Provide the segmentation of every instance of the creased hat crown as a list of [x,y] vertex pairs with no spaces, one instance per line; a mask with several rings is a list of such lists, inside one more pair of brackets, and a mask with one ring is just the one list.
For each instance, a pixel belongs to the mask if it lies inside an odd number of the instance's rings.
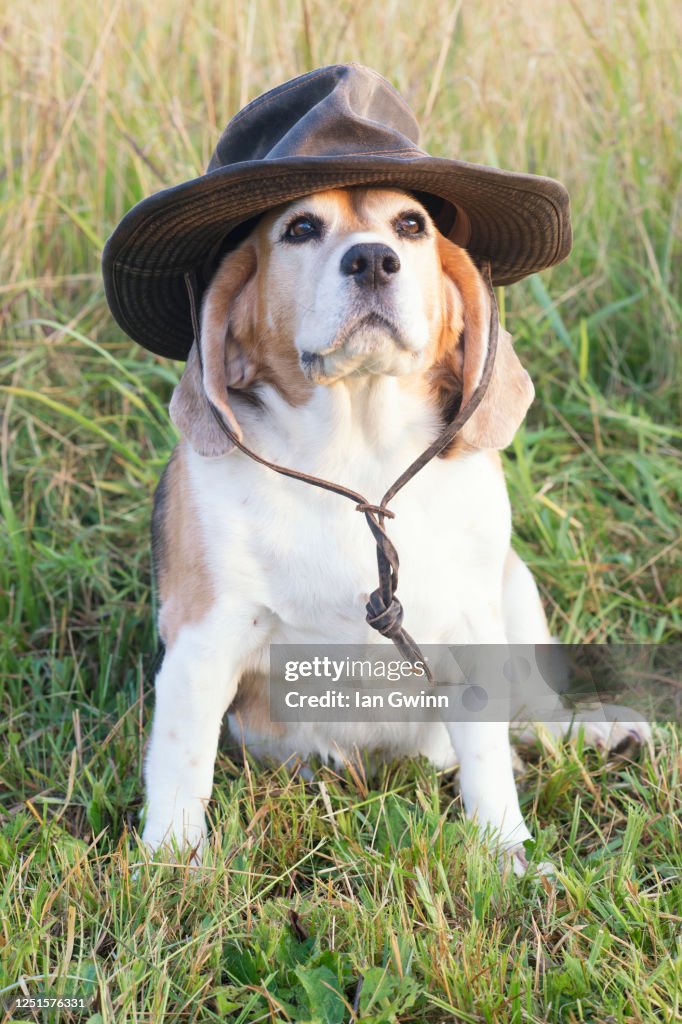
[[273,89],[252,101],[231,120],[218,143],[208,166],[208,171],[247,160],[276,160],[288,157],[316,157],[325,158],[355,155],[383,154],[425,156],[418,147],[419,127],[412,112],[397,92],[382,76],[363,66],[352,64],[331,66],[311,72]]

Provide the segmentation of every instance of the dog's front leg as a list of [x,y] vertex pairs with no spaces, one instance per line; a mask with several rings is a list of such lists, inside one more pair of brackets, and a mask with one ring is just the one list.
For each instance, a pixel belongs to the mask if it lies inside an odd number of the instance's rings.
[[460,766],[460,791],[467,816],[476,820],[483,829],[491,832],[504,851],[509,851],[514,859],[514,870],[520,873],[526,867],[523,842],[532,837],[526,825],[520,808],[517,790],[512,768],[512,759],[508,723],[503,721],[456,721],[448,723],[451,738]]
[[[457,682],[450,708],[450,718],[446,723],[460,767],[460,791],[467,816],[477,821],[482,829],[492,834],[503,850],[510,854],[515,872],[521,874],[526,870],[527,862],[523,843],[532,837],[521,812],[513,771],[509,724],[510,696],[509,683],[503,671],[507,647],[503,630],[492,626],[473,633],[478,640],[466,648],[468,665],[465,676],[472,672],[473,683],[463,682],[459,670],[452,675],[452,666],[446,668],[443,676],[449,682]],[[481,702],[479,711],[472,704],[472,700]]]
[[190,853],[194,862],[199,862],[206,834],[205,809],[211,795],[221,722],[236,693],[244,657],[243,644],[237,631],[225,626],[231,618],[224,616],[221,629],[211,628],[208,622],[183,626],[173,644],[166,652],[162,666],[155,680],[155,712],[145,765],[147,806],[143,840],[152,851],[162,846]]

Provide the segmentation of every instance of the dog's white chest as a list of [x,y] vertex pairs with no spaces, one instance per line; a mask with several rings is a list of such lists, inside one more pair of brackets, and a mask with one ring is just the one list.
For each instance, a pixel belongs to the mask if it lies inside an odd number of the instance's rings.
[[[364,516],[348,499],[284,477],[237,454],[216,461],[196,460],[192,473],[199,499],[201,525],[210,541],[210,563],[218,592],[241,592],[270,623],[270,643],[374,643],[381,638],[365,621],[368,594],[378,586],[376,546]],[[476,454],[453,460],[435,460],[409,482],[390,504],[396,519],[386,521],[386,529],[400,556],[398,595],[404,608],[406,629],[421,643],[471,640],[467,632],[468,612],[501,594],[502,566],[509,541],[509,509],[503,478],[485,455]],[[345,461],[331,458],[329,471],[316,461],[301,468],[352,487],[372,502],[379,502],[385,490],[420,450],[408,451],[383,460],[356,448]]]

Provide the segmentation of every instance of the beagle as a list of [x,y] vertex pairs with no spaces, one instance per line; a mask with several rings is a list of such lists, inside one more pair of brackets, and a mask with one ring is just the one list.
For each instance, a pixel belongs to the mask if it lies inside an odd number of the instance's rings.
[[[227,711],[231,730],[260,756],[344,759],[356,748],[392,755],[424,755],[443,769],[458,762],[465,813],[493,832],[520,872],[527,866],[523,843],[531,836],[518,805],[507,722],[271,722],[268,713],[268,651],[275,643],[344,644],[386,643],[364,620],[369,587],[375,577],[375,546],[363,520],[338,496],[277,475],[234,448],[212,413],[209,397],[251,449],[272,462],[340,482],[370,496],[379,495],[425,450],[477,385],[487,349],[491,296],[468,253],[439,234],[423,204],[404,191],[357,187],[318,192],[268,212],[237,247],[223,258],[206,291],[201,310],[200,352],[195,342],[169,408],[181,436],[157,489],[153,519],[153,545],[160,602],[159,631],[166,652],[155,682],[156,703],[145,767],[147,806],[143,840],[153,850],[163,845],[200,852],[206,836],[205,807],[211,796],[220,726]],[[534,577],[510,547],[511,510],[497,450],[509,445],[533,398],[533,387],[505,331],[500,331],[492,379],[480,405],[442,457],[433,459],[395,498],[390,532],[401,558],[400,596],[412,636],[427,644],[551,643]],[[583,718],[586,741],[614,748],[627,739],[647,740],[649,727],[626,709]],[[574,721],[547,685],[537,693],[552,712],[549,729],[561,737]]]

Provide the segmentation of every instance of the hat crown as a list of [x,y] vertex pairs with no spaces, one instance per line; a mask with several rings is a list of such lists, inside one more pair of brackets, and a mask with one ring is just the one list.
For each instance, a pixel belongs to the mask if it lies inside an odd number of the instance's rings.
[[255,99],[232,118],[222,135],[207,168],[208,172],[245,161],[262,160],[280,160],[290,157],[319,157],[325,159],[336,156],[379,154],[421,157],[425,153],[418,147],[419,127],[411,110],[389,82],[376,72],[359,64],[328,66],[300,76],[269,91]]

